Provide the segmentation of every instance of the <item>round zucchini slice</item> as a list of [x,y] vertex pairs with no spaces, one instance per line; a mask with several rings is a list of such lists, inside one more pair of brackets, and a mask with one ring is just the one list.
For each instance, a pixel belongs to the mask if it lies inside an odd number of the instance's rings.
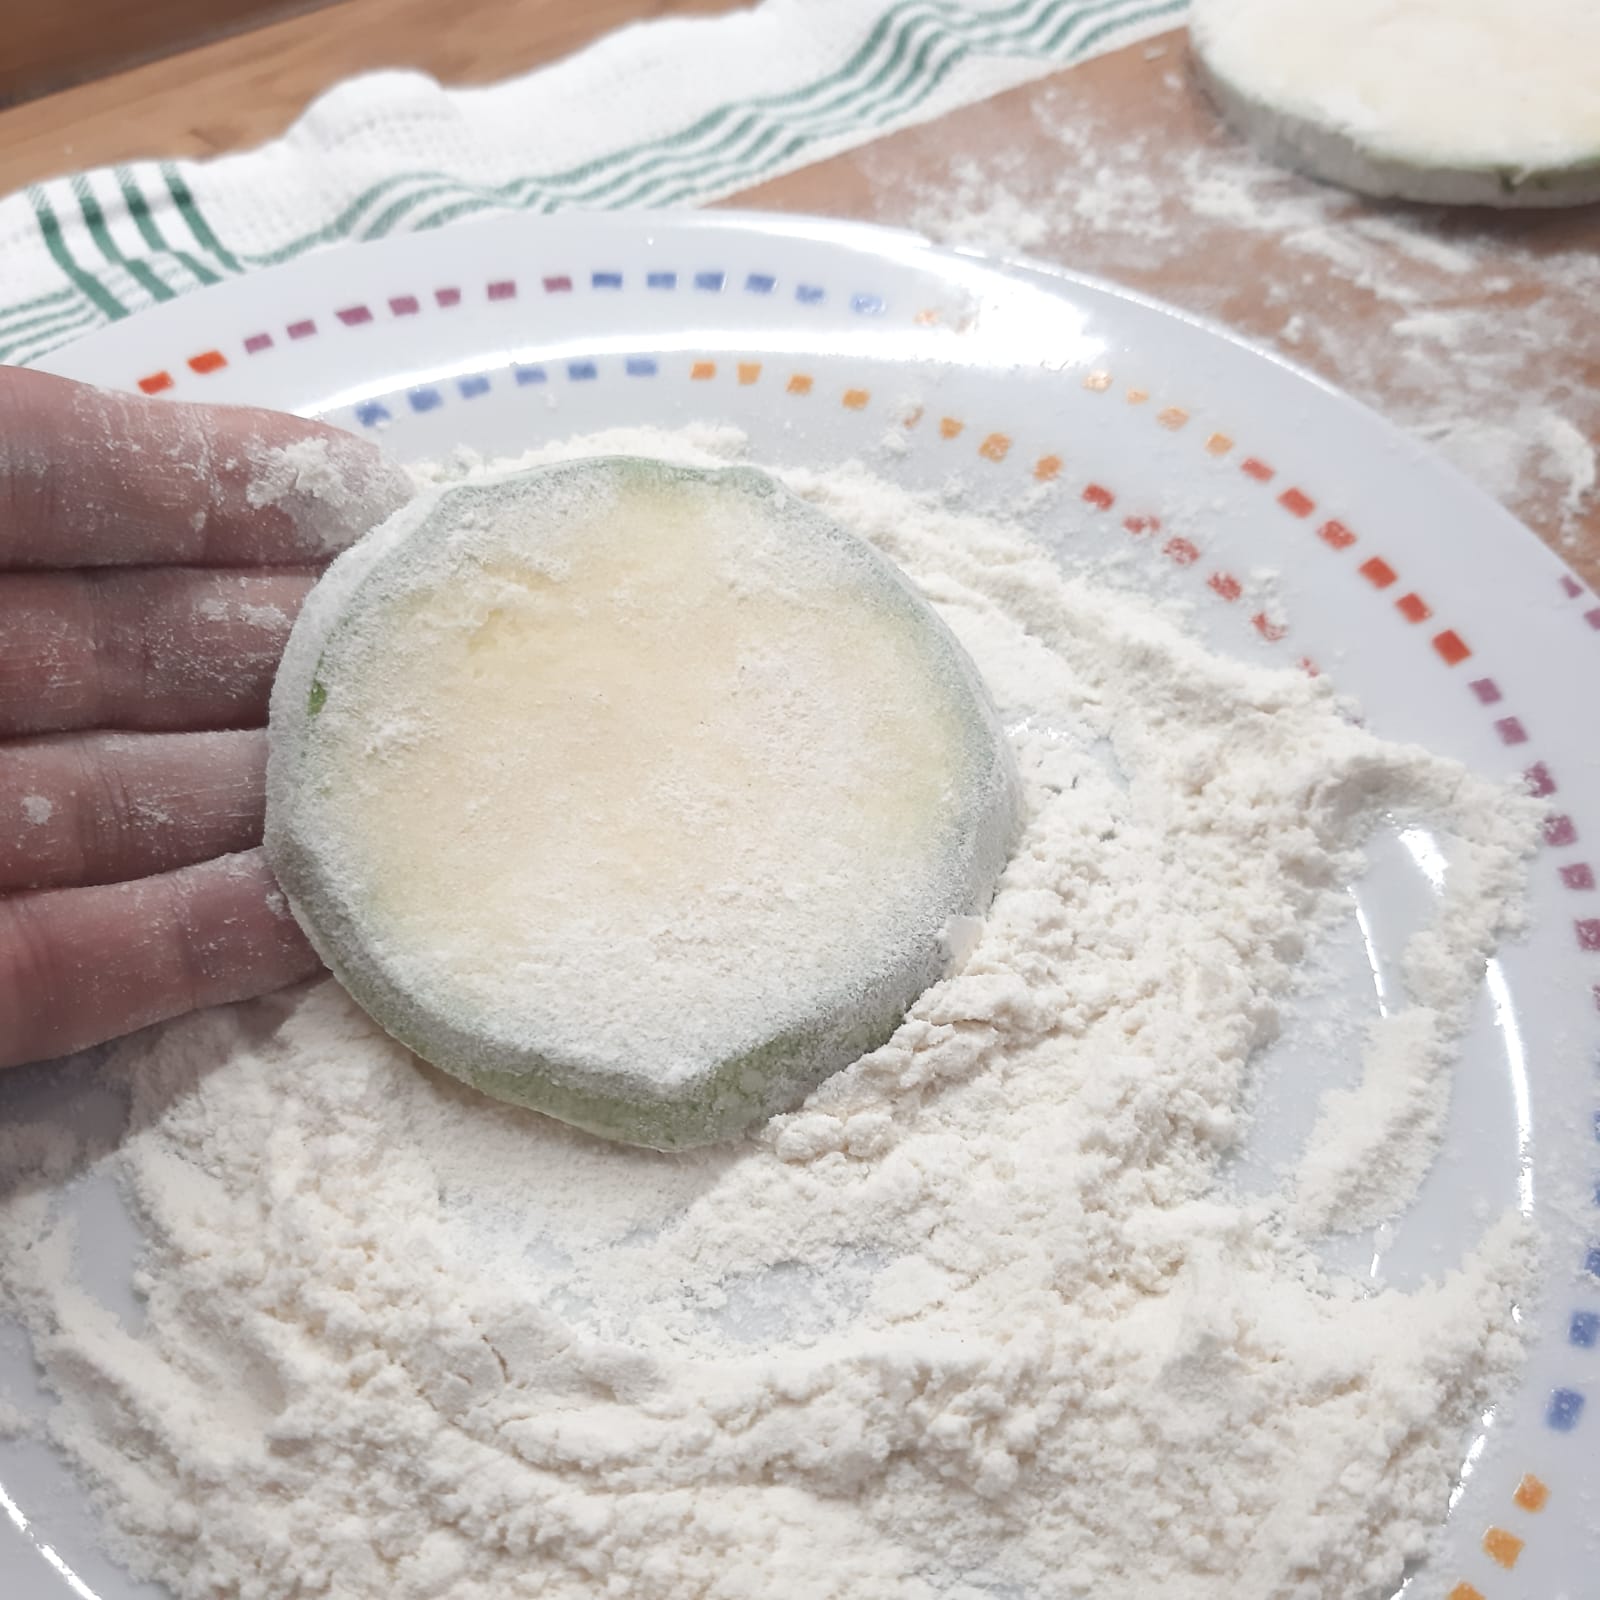
[[976,669],[954,636],[889,560],[765,475],[609,456],[431,490],[334,563],[297,619],[271,705],[266,842],[272,866],[313,944],[361,1006],[420,1056],[484,1091],[610,1138],[669,1151],[725,1138],[796,1102],[825,1077],[887,1039],[917,995],[947,969],[954,937],[989,903],[1019,828],[1018,784],[1007,742]]
[[1600,199],[1600,7],[1591,0],[1343,0],[1193,0],[1188,26],[1200,75],[1227,118],[1273,160],[1370,195],[1424,202],[1516,208],[1575,205]]

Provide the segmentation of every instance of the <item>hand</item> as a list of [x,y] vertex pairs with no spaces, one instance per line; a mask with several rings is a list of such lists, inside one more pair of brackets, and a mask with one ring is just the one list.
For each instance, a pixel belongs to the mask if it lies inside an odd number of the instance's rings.
[[295,924],[259,850],[264,805],[265,719],[271,680],[293,619],[321,565],[410,497],[410,480],[369,444],[328,426],[258,410],[178,405],[107,392],[28,370],[0,368],[0,1067],[61,1055],[193,1008],[258,995],[315,971],[319,963]]

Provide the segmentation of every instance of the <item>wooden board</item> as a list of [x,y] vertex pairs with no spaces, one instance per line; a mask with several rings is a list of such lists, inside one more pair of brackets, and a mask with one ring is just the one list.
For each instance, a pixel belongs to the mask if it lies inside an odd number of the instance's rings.
[[0,106],[20,102],[326,4],[330,0],[142,0],[132,7],[123,0],[69,0],[61,5],[16,5],[7,13],[0,55]]

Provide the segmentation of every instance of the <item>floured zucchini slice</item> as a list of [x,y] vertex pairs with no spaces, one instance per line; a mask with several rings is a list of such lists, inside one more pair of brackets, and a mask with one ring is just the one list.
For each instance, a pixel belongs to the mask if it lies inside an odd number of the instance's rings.
[[1521,207],[1572,205],[1600,199],[1600,5],[1594,0],[1241,0],[1193,0],[1188,24],[1200,73],[1227,117],[1271,158],[1343,186],[1379,196],[1437,203]]
[[978,673],[952,634],[887,559],[764,475],[744,468],[709,472],[619,456],[574,462],[428,492],[335,563],[301,612],[275,686],[271,710],[267,850],[297,917],[330,967],[380,1024],[423,1057],[484,1091],[611,1138],[667,1150],[721,1139],[798,1100],[823,1078],[888,1038],[912,1000],[946,968],[952,928],[987,906],[1015,838],[1019,796],[1008,748]]

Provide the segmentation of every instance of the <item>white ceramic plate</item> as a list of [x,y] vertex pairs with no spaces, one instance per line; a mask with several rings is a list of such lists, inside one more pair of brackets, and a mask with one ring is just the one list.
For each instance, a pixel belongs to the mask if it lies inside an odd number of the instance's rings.
[[[747,430],[755,459],[819,464],[865,454],[882,474],[922,487],[960,480],[974,503],[1024,504],[1067,563],[1117,554],[1162,589],[1194,596],[1196,623],[1217,647],[1252,659],[1313,663],[1359,697],[1378,732],[1425,743],[1494,776],[1523,773],[1548,806],[1547,848],[1534,867],[1534,933],[1492,966],[1458,1077],[1447,1148],[1417,1205],[1377,1253],[1392,1281],[1439,1269],[1478,1235],[1486,1212],[1521,1203],[1543,1222],[1552,1246],[1524,1379],[1473,1441],[1431,1589],[1462,1600],[1593,1594],[1600,1442],[1600,774],[1593,756],[1600,660],[1600,604],[1505,511],[1375,416],[1276,360],[1173,312],[1066,274],[983,263],[886,231],[833,223],[704,214],[501,219],[319,255],[194,295],[98,333],[46,363],[55,371],[117,387],[314,413],[379,437],[402,459],[436,455],[464,442],[492,455],[603,425],[718,419]],[[0,1593],[13,1600],[147,1595],[100,1556],[79,1493],[41,1446],[0,1442]],[[1426,840],[1381,852],[1358,893],[1381,956],[1430,894]],[[88,1188],[71,1202],[85,1211],[88,1279],[130,1318],[139,1314],[125,1287],[137,1234],[110,1190]],[[81,1121],[115,1115],[56,1071],[29,1068],[0,1083],[0,1106]],[[1304,1131],[1318,1080],[1280,1071],[1302,1094],[1283,1095],[1253,1154],[1266,1161]],[[0,1392],[39,1405],[22,1342],[0,1330]],[[1372,974],[1352,966],[1347,1004],[1374,1007]],[[1372,1241],[1338,1247],[1366,1270]]]

